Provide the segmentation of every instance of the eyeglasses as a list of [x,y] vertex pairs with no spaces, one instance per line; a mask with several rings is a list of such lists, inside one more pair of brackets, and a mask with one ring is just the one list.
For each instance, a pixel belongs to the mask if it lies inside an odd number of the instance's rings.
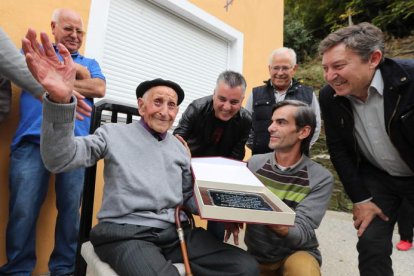
[[286,72],[292,68],[293,67],[283,66],[274,66],[273,68],[272,66],[272,70],[277,72],[282,71],[282,72]]
[[64,26],[63,28],[64,32],[68,34],[73,34],[71,33],[76,32],[77,35],[81,36],[85,34],[85,31],[82,30],[74,27],[72,26]]

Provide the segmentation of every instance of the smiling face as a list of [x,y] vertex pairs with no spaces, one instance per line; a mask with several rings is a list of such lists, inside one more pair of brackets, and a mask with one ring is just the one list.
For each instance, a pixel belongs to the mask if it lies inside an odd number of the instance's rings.
[[82,44],[84,35],[82,20],[80,15],[70,10],[62,9],[59,14],[58,18],[56,20],[51,22],[52,32],[55,38],[55,44],[61,43],[68,49],[70,53],[74,53],[78,51]]
[[159,133],[164,133],[168,131],[172,125],[174,121],[179,109],[177,104],[178,98],[176,92],[172,88],[165,86],[155,86],[150,89],[146,92],[142,98],[138,98],[138,104],[139,112],[141,116],[148,126],[153,130]]
[[368,94],[368,88],[374,75],[376,69],[381,59],[382,55],[379,50],[373,52],[368,61],[363,61],[360,56],[350,49],[346,47],[342,42],[325,51],[322,58],[322,64],[324,71],[324,77],[328,84],[334,89],[336,94],[342,96],[347,95],[351,95],[363,100],[365,100]]
[[295,74],[298,66],[293,64],[291,57],[288,52],[283,52],[273,56],[268,68],[271,81],[273,85],[277,90],[284,91],[288,89]]
[[217,86],[214,93],[213,98],[213,106],[215,117],[223,121],[227,121],[237,114],[237,112],[241,109],[241,105],[244,97],[243,88],[240,86],[235,87],[231,87],[224,82],[220,82]]
[[295,153],[300,152],[301,141],[307,137],[310,133],[310,127],[306,126],[298,130],[296,124],[295,117],[298,107],[289,105],[285,105],[276,109],[272,116],[272,122],[268,129],[270,134],[269,147],[273,150],[280,153],[285,152],[292,152],[293,149]]

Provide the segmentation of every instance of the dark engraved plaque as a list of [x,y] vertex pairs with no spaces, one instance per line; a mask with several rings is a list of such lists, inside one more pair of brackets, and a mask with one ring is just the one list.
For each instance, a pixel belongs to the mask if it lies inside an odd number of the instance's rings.
[[257,210],[266,211],[273,211],[273,210],[269,203],[259,194],[240,192],[220,190],[216,190],[208,189],[208,194],[211,199],[212,203],[217,206],[224,207],[229,207],[236,208]]

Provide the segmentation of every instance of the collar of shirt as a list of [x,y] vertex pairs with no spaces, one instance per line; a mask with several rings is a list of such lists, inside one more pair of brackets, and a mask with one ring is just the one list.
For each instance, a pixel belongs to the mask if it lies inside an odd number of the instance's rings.
[[[71,56],[73,59],[79,56],[79,54],[80,56],[79,51],[78,51],[74,53],[71,53]],[[58,53],[58,50],[57,45],[53,44],[53,47],[56,53]]]
[[142,126],[152,135],[159,141],[161,141],[165,139],[167,134],[167,132],[163,133],[159,133],[149,127],[147,123],[142,119],[139,120],[139,121]]
[[289,86],[286,90],[279,90],[275,87],[271,81],[270,80],[271,85],[273,88],[275,93],[282,94],[286,94],[286,93],[292,86],[293,80],[291,80],[291,82]]
[[296,168],[302,161],[303,159],[303,155],[301,155],[301,157],[296,163],[292,165],[287,167],[281,166],[281,165],[277,163],[275,156],[276,155],[273,155],[274,159],[274,164],[279,170],[283,171],[283,172],[292,170]]
[[[383,78],[380,70],[378,69],[377,69],[372,80],[370,85],[368,89],[368,96],[366,101],[368,101],[370,97],[371,94],[376,92],[377,93],[382,97],[383,96],[384,84]],[[364,102],[353,96],[349,95],[348,95],[344,97],[346,97],[356,103],[363,104]]]
[[369,91],[375,91],[382,96],[383,94],[384,87],[384,83],[382,75],[380,70],[378,69],[377,69],[374,75],[373,79],[369,88]]

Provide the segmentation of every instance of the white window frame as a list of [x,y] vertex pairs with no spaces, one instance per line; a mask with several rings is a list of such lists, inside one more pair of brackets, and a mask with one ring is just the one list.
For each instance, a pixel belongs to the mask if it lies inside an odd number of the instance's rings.
[[[242,72],[243,64],[243,54],[244,34],[220,20],[191,3],[185,0],[136,0],[139,1],[147,1],[156,5],[208,31],[213,33],[229,42],[229,57],[227,69]],[[85,44],[85,56],[93,58],[100,62],[102,61],[105,33],[106,28],[110,1],[117,1],[115,0],[92,0],[91,3],[87,33],[87,38]]]

